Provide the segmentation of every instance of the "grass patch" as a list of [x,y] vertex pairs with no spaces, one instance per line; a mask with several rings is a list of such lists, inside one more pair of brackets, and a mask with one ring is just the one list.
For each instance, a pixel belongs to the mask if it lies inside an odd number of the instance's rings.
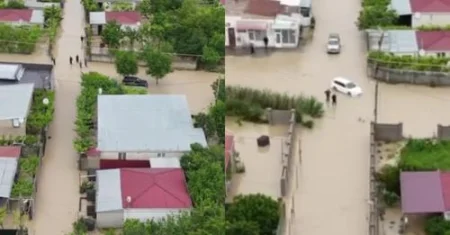
[[427,139],[410,139],[402,150],[400,157],[399,168],[404,171],[428,171],[440,169],[441,170],[450,170],[450,141],[439,141]]
[[[298,122],[303,123],[303,115],[304,115],[314,118],[321,118],[324,113],[323,103],[319,101],[314,97],[301,95],[292,96],[285,93],[279,93],[268,90],[260,90],[237,86],[226,86],[226,96],[227,116],[235,116],[241,118],[242,120],[254,122],[262,122],[266,121],[264,116],[266,108],[271,108],[277,110],[288,110],[295,109]],[[312,127],[313,125],[311,121],[308,121],[306,127]]]
[[149,93],[148,92],[147,88],[141,87],[126,86],[122,86],[122,88],[125,94],[140,94],[144,95]]

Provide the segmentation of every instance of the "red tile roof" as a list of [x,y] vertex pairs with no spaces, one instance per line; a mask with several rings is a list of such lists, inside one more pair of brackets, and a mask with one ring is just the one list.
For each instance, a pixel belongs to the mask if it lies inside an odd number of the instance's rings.
[[21,154],[21,147],[19,146],[0,146],[0,157],[6,157],[15,158],[19,158]]
[[[192,208],[192,202],[189,193],[188,194],[184,173],[182,169],[167,169],[155,168],[147,169],[125,168],[120,170],[122,194],[123,208]],[[127,203],[127,197],[131,197],[131,203]]]
[[226,135],[225,140],[225,169],[227,169],[232,155],[234,150],[234,136],[230,135]]
[[444,207],[446,211],[449,211],[450,209],[450,172],[442,172],[440,175],[442,190],[444,203]]
[[32,15],[33,10],[31,9],[0,9],[0,21],[5,22],[20,22],[18,21],[30,22]]
[[434,51],[441,52],[450,51],[450,31],[419,31],[417,32],[416,33],[417,42],[418,44],[420,49],[422,49],[426,51]]
[[131,11],[127,11],[123,12],[105,12],[105,14],[106,22],[115,21],[116,21],[120,24],[126,24],[131,25],[136,24],[141,21],[141,16],[139,12]]
[[269,0],[250,0],[248,3],[246,10],[247,13],[261,16],[274,17],[284,12],[284,8],[279,1]]
[[412,12],[431,12],[429,13],[438,12],[450,12],[450,0],[410,0],[410,4],[411,6]]

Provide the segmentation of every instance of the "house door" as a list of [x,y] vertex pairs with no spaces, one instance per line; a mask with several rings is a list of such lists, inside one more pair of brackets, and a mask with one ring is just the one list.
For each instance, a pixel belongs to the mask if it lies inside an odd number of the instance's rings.
[[229,46],[233,48],[236,46],[236,42],[235,29],[233,28],[228,28],[228,34]]
[[101,35],[102,34],[103,26],[104,25],[98,25],[98,35]]
[[276,36],[275,47],[279,48],[282,47],[282,37],[281,30],[276,30],[275,32]]

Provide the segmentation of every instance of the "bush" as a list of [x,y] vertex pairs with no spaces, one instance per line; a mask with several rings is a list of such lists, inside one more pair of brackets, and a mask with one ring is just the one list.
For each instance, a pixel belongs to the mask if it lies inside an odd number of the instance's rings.
[[[26,123],[26,128],[27,134],[35,135],[39,133],[42,129],[46,127],[51,123],[53,119],[54,107],[54,100],[55,96],[54,91],[46,90],[35,90],[33,94],[33,99],[32,104]],[[44,105],[43,101],[46,97],[49,101],[49,105]]]
[[322,117],[324,113],[323,104],[313,97],[307,97],[302,95],[292,96],[285,94],[273,92],[269,90],[259,90],[237,86],[227,86],[226,91],[227,101],[226,99],[227,115],[240,117],[247,121],[263,121],[264,109],[269,108],[277,110],[285,110],[296,109],[297,121],[302,123],[302,115],[307,115],[314,118],[318,118]]
[[398,17],[397,13],[393,10],[389,9],[390,1],[388,0],[363,0],[362,5],[363,7],[359,14],[357,25],[359,29],[367,29],[377,27],[383,27],[395,25],[397,23]]
[[3,44],[0,48],[0,52],[5,53],[9,53],[30,54],[34,52],[36,44],[42,35],[43,31],[40,26],[15,26],[7,24],[0,24],[0,42]]
[[426,139],[410,139],[402,150],[400,156],[399,168],[404,171],[425,171],[442,170],[446,171],[450,170],[450,141],[437,141]]
[[427,235],[445,235],[449,233],[450,231],[450,222],[445,220],[444,219],[442,215],[435,215],[437,216],[432,216],[426,220],[425,225],[425,231]]
[[450,71],[450,67],[447,67],[447,63],[450,61],[450,57],[421,56],[420,57],[414,56],[400,56],[392,54],[382,52],[378,51],[371,51],[368,56],[369,63],[376,63],[380,66],[388,68],[397,69],[401,69],[419,71]]

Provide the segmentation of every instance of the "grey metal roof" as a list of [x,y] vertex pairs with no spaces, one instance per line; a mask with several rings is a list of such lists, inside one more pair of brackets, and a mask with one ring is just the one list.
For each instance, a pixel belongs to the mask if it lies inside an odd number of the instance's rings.
[[27,117],[28,111],[31,103],[34,84],[28,83],[26,84],[8,85],[0,86],[0,100],[3,102],[0,102],[0,120],[5,120],[25,118]]
[[30,21],[30,23],[37,24],[44,24],[44,11],[42,10],[33,10],[32,13]]
[[105,12],[90,12],[89,14],[89,18],[90,22],[88,22],[92,25],[101,25],[106,24],[106,17]]
[[107,170],[97,170],[96,173],[97,174],[96,181],[97,185],[96,196],[96,212],[105,212],[110,211],[119,210],[123,209],[121,188],[120,169],[111,169]]
[[0,157],[0,197],[3,198],[9,198],[11,193],[12,187],[14,183],[14,177],[16,173],[17,167],[17,158],[5,157]]
[[206,146],[206,140],[202,130],[193,128],[193,124],[187,101],[185,95],[100,95],[98,98],[98,129],[97,133],[98,147],[98,151],[125,152],[141,151],[147,152],[190,151],[190,144],[197,143]]
[[300,0],[300,7],[304,7],[311,8],[312,4],[312,0]]
[[22,68],[21,65],[17,64],[0,64],[0,78],[4,80],[17,80],[16,77],[17,72]]
[[418,53],[419,49],[416,37],[416,34],[414,30],[389,30],[385,31],[373,30],[368,30],[368,42],[369,50],[380,50],[378,45],[381,35],[384,34],[384,37],[382,43],[381,50],[385,52],[396,53]]
[[149,160],[151,169],[152,168],[181,168],[180,162],[179,158],[171,157],[168,158],[162,157],[158,158],[150,158]]
[[410,2],[410,0],[391,0],[390,8],[396,11],[399,16],[406,15],[410,15],[412,14],[412,10]]

